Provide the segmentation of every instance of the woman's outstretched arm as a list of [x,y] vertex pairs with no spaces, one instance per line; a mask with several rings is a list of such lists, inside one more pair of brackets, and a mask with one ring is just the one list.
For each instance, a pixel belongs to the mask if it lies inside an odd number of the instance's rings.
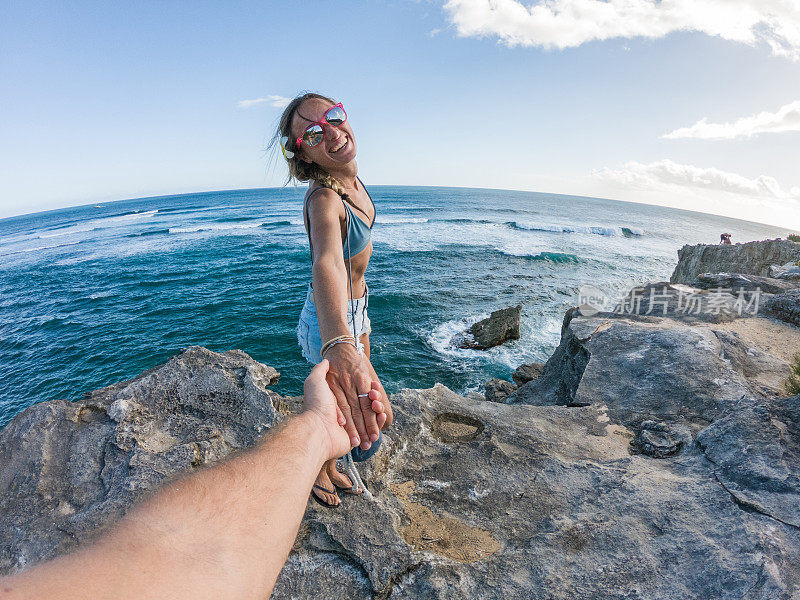
[[[55,598],[62,600],[131,599],[205,599],[262,600],[270,594],[297,533],[312,485],[324,461],[345,454],[350,448],[347,434],[338,422],[335,399],[327,383],[328,361],[324,360],[313,368],[304,385],[304,411],[251,449],[221,463],[173,481],[128,514],[92,545],[0,581],[1,600]],[[379,396],[376,383],[371,395],[376,401]]]
[[[344,209],[339,195],[332,190],[325,188],[315,193],[308,206],[312,245],[314,250],[312,275],[315,303],[322,342],[340,335],[352,335],[347,323],[348,274],[342,251],[341,223]],[[328,382],[347,421],[346,429],[354,446],[359,445],[366,451],[377,438],[380,430],[369,398],[357,396],[369,392],[372,379],[368,360],[357,352],[356,348],[348,344],[337,344],[325,353],[330,363]]]

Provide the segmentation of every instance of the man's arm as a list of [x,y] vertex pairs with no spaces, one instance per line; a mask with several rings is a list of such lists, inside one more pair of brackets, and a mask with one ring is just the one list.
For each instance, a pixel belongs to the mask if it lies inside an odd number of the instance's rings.
[[[0,599],[23,598],[58,598],[66,600],[111,598],[262,599],[268,597],[296,536],[313,482],[324,462],[349,452],[348,435],[341,425],[344,419],[337,411],[335,399],[325,379],[329,362],[324,360],[313,368],[304,385],[304,410],[253,448],[221,463],[173,481],[131,512],[91,546],[0,581]],[[380,395],[375,383],[369,397],[376,400]]]

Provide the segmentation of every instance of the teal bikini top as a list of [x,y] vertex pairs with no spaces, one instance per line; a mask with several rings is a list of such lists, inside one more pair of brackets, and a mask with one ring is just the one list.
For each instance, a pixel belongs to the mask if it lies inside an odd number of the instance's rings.
[[[350,254],[351,258],[364,250],[369,243],[371,238],[371,230],[374,225],[376,214],[376,208],[370,194],[359,178],[358,180],[364,188],[372,204],[374,212],[373,220],[371,225],[367,225],[362,219],[356,217],[349,204],[342,198],[343,203],[347,214],[347,226],[345,238],[343,240],[343,249],[346,245],[348,240],[350,245]],[[308,231],[309,242],[311,249],[312,263],[313,261],[313,246],[311,245],[310,226],[310,218],[305,210],[304,212],[305,219]],[[321,189],[326,189],[321,187],[312,191],[307,197],[305,203],[309,202],[314,193]]]

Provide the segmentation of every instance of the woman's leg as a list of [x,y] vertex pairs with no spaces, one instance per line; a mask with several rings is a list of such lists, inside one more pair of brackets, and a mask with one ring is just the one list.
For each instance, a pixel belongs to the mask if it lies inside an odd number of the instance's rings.
[[[315,485],[321,486],[324,490],[314,487],[311,492],[324,502],[331,505],[338,505],[341,501],[337,494],[329,473],[331,469],[335,470],[335,459],[324,464],[315,481]],[[330,489],[331,493],[324,491]]]
[[369,333],[364,333],[359,338],[364,347],[364,352],[368,360],[370,357],[370,350]]
[[327,473],[328,478],[338,487],[343,489],[350,490],[350,493],[358,494],[362,493],[360,489],[351,489],[354,484],[348,476],[344,473],[339,472],[336,468],[336,459],[333,459],[325,463],[321,473]]

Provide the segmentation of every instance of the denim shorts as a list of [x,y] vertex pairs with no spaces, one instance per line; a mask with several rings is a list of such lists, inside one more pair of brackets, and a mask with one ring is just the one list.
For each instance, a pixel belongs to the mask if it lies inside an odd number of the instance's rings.
[[[297,337],[303,356],[314,365],[322,361],[321,350],[322,345],[312,286],[309,284],[305,303],[302,309],[297,329]],[[353,301],[353,313],[351,313],[351,301],[348,297],[346,306],[348,330],[352,334],[355,320],[355,335],[359,353],[364,353],[364,347],[359,338],[365,333],[371,333],[371,323],[367,313],[369,294],[368,286],[366,287],[364,296]]]
[[[313,364],[319,363],[322,359],[320,351],[322,345],[315,306],[312,286],[309,284],[305,303],[301,312],[297,330],[297,337],[303,356]],[[347,299],[347,322],[349,331],[353,333],[354,312],[356,337],[359,353],[364,353],[364,347],[359,338],[365,333],[371,333],[371,325],[367,312],[369,290],[366,286],[364,297],[353,300],[353,309],[351,313],[351,300]],[[372,444],[369,450],[363,450],[358,447],[352,449],[350,454],[355,462],[361,462],[367,460],[380,448],[382,441],[382,432],[379,432],[379,439]]]

